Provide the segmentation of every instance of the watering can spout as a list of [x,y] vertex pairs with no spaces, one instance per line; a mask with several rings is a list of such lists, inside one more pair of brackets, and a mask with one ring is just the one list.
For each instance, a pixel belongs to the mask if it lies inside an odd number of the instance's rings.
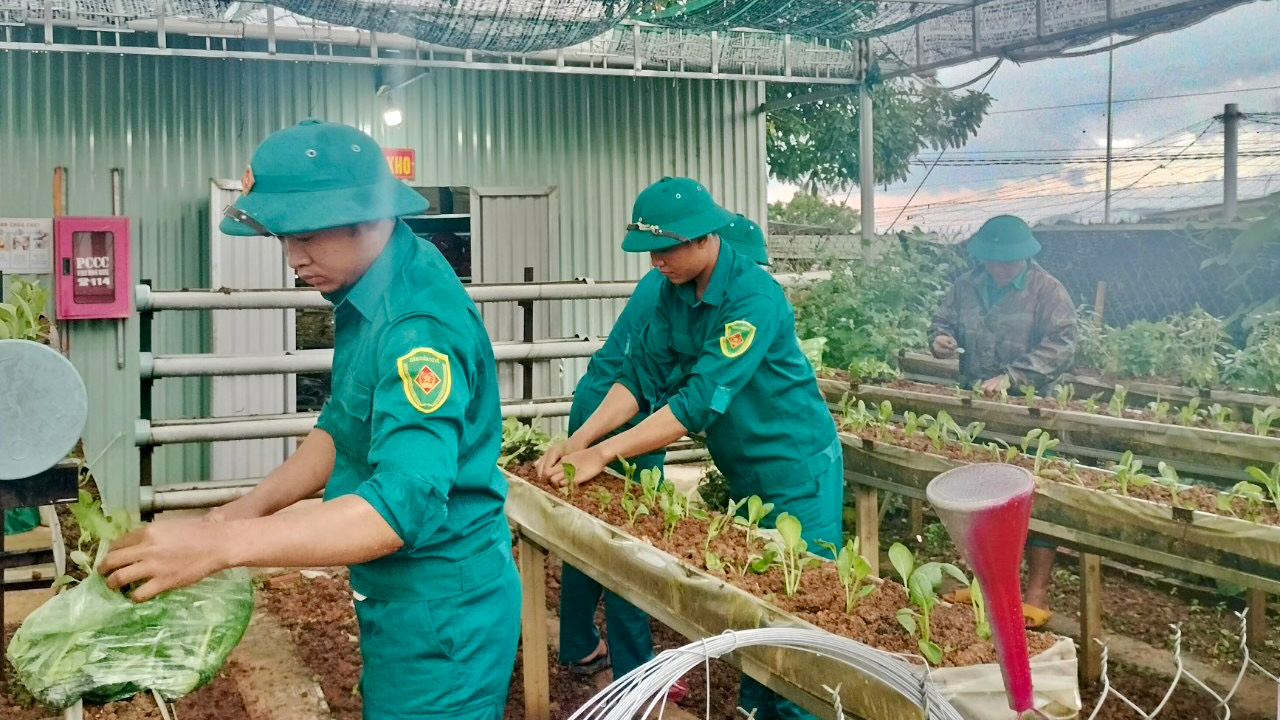
[[1026,540],[1035,485],[1033,475],[1023,468],[1009,464],[988,463],[963,466],[945,472],[933,479],[926,489],[927,498],[956,544],[963,559],[973,571],[985,598],[998,660],[1004,680],[1010,707],[1021,715],[1035,709],[1023,617],[1019,576],[1023,550]]

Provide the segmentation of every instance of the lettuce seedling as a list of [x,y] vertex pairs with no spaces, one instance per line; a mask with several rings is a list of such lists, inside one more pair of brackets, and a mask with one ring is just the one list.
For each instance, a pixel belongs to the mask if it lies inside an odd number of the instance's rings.
[[1280,407],[1276,406],[1269,406],[1264,409],[1255,407],[1252,411],[1252,421],[1251,423],[1253,431],[1256,435],[1264,437],[1269,435],[1273,424],[1280,418]]
[[1055,402],[1060,409],[1067,409],[1074,398],[1075,394],[1075,388],[1074,384],[1068,383],[1064,383],[1057,386],[1055,390]]
[[1248,466],[1245,471],[1265,488],[1277,510],[1280,511],[1280,464],[1274,464],[1269,474],[1264,472],[1259,468],[1255,466]]
[[1115,482],[1121,495],[1128,496],[1130,486],[1139,487],[1151,484],[1154,480],[1151,476],[1140,473],[1144,463],[1141,459],[1135,459],[1131,451],[1126,451],[1120,460],[1112,469]]
[[1232,501],[1236,498],[1242,499],[1245,503],[1245,518],[1251,522],[1257,522],[1260,516],[1262,507],[1266,499],[1263,493],[1263,488],[1247,481],[1242,481],[1233,486],[1230,492],[1219,493],[1217,503],[1219,511],[1229,514],[1234,514],[1232,505]]
[[1031,408],[1036,407],[1036,389],[1034,385],[1025,384],[1018,387],[1024,397],[1026,407]]
[[816,564],[820,561],[807,553],[807,543],[802,536],[802,523],[796,516],[783,512],[776,519],[775,527],[781,539],[780,541],[772,541],[766,547],[767,551],[770,547],[780,560],[784,578],[785,592],[789,595],[794,595],[799,589],[803,570],[807,565]]
[[1101,393],[1096,393],[1088,397],[1084,402],[1084,410],[1088,413],[1096,413],[1099,405],[1099,400],[1101,397]]
[[758,495],[752,495],[746,501],[748,514],[746,518],[735,516],[734,521],[735,525],[741,525],[745,527],[746,533],[746,544],[749,548],[752,543],[759,528],[760,523],[774,508],[774,503],[764,503]]
[[1108,413],[1118,418],[1123,417],[1126,406],[1127,390],[1122,384],[1114,386],[1113,394],[1108,405]]
[[[1041,429],[1035,428],[1027,433],[1021,442],[1021,448],[1025,454],[1033,455],[1035,459],[1033,473],[1039,474],[1044,457],[1059,445],[1060,441],[1051,437],[1048,433]],[[1031,449],[1033,442],[1035,449],[1034,454]]]
[[846,613],[850,615],[859,600],[875,591],[875,584],[862,584],[872,574],[868,560],[859,553],[859,539],[855,538],[846,542],[843,548],[837,548],[835,544],[820,539],[818,543],[829,550],[834,558],[839,578],[844,589]]
[[936,590],[941,585],[943,571],[965,585],[969,580],[956,566],[949,563],[930,562],[916,567],[913,553],[900,543],[894,543],[888,551],[891,562],[901,578],[910,600],[916,607],[899,609],[896,615],[898,622],[913,636],[918,636],[918,647],[927,660],[936,666],[943,660],[943,649],[931,640],[930,613],[938,601]]
[[1216,428],[1225,431],[1230,431],[1234,429],[1232,425],[1232,411],[1230,407],[1216,403],[1210,406],[1209,411],[1211,417]]
[[1160,460],[1158,464],[1159,476],[1152,479],[1158,484],[1170,492],[1172,505],[1175,509],[1181,507],[1180,498],[1180,494],[1183,489],[1179,476],[1175,468]]
[[1180,407],[1177,419],[1177,424],[1184,426],[1192,426],[1199,414],[1200,397],[1192,397],[1186,406]]
[[612,498],[611,494],[607,488],[597,486],[592,496],[597,503],[600,515],[604,515],[611,504]]
[[1153,418],[1155,422],[1162,423],[1166,422],[1170,409],[1170,404],[1158,398],[1155,402],[1149,403],[1147,407],[1153,414]]
[[975,633],[979,639],[988,640],[992,639],[992,631],[988,617],[985,611],[985,598],[982,593],[980,585],[975,577],[969,585],[970,589],[970,599],[974,614],[975,624]]

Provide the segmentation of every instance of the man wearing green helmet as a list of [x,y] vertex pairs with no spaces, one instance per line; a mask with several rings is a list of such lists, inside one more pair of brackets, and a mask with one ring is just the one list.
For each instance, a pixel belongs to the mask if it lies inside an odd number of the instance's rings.
[[[312,432],[292,456],[247,495],[209,514],[208,521],[155,522],[118,542],[101,568],[114,588],[143,581],[132,597],[142,600],[231,566],[349,566],[364,666],[359,688],[368,720],[497,720],[503,713],[519,632],[520,589],[503,509],[506,483],[497,466],[501,424],[496,367],[485,325],[453,271],[431,244],[420,239],[397,217],[426,210],[427,201],[391,175],[381,149],[368,135],[348,126],[309,120],[270,135],[257,149],[242,180],[243,195],[227,211],[220,227],[225,234],[278,236],[293,270],[333,303],[336,332],[331,393]],[[277,512],[324,488],[325,503],[284,513]]]
[[[587,675],[612,667],[614,677],[621,677],[654,657],[648,616],[641,610],[610,591],[565,561],[562,565],[561,587],[560,660],[572,674]],[[621,370],[628,348],[635,342],[655,310],[664,277],[656,268],[642,278],[615,323],[604,346],[593,355],[586,371],[575,387],[569,418],[569,433],[575,433],[602,402]],[[768,265],[766,242],[759,225],[740,214],[720,231],[721,238],[751,260],[762,265]],[[664,449],[659,449],[628,458],[638,472],[649,468],[663,469]],[[607,645],[601,638],[594,621],[595,611],[603,595],[609,639]],[[668,697],[674,700],[682,699],[688,689],[682,682],[672,687]],[[616,431],[624,431],[639,424],[648,414],[639,412]],[[612,462],[613,469],[622,472],[617,462]]]
[[[594,479],[610,461],[660,448],[690,432],[705,432],[708,450],[729,481],[731,497],[758,495],[776,507],[763,524],[770,525],[782,511],[799,517],[811,548],[820,539],[840,544],[843,483],[842,453],[831,416],[817,386],[814,370],[799,348],[794,329],[794,314],[779,284],[763,269],[722,240],[716,233],[738,219],[715,203],[704,186],[688,178],[664,178],[639,193],[622,247],[627,252],[649,252],[653,266],[664,276],[655,311],[639,338],[631,344],[618,376],[600,406],[566,442],[551,447],[537,466],[553,483],[565,483],[564,464],[575,466],[574,483]],[[740,704],[758,718],[808,718],[813,716],[744,676]],[[608,435],[641,410],[650,413],[640,424],[617,435]]]
[[[982,392],[988,396],[1030,384],[1043,396],[1072,365],[1076,343],[1075,310],[1063,285],[1032,259],[1041,248],[1027,224],[1018,217],[1003,215],[990,218],[968,242],[968,253],[982,265],[958,278],[932,319],[929,335],[932,352],[938,358],[952,358],[959,354],[960,380],[965,387],[979,382]],[[1024,610],[1029,626],[1040,626],[1049,619],[1048,595],[1056,546],[1043,538],[1031,537],[1028,555],[1028,582]],[[966,599],[965,591],[950,596],[958,600]]]

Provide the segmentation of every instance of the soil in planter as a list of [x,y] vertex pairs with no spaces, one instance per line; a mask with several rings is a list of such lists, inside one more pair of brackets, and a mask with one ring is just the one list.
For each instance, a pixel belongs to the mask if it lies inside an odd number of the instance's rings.
[[[845,597],[834,563],[826,562],[804,569],[798,594],[786,595],[782,572],[775,568],[762,575],[730,569],[715,572],[706,568],[702,551],[708,523],[690,517],[679,523],[670,539],[664,537],[664,522],[654,515],[642,515],[630,526],[621,508],[622,481],[612,477],[600,477],[566,497],[544,483],[530,464],[511,468],[512,472],[552,494],[697,568],[702,569],[824,629],[891,652],[918,653],[916,639],[906,633],[896,620],[896,610],[910,605],[901,584],[885,581],[876,592],[858,602],[852,614],[844,613]],[[942,666],[953,666],[995,662],[994,645],[975,636],[973,609],[968,604],[936,607],[931,614],[932,639],[946,651]],[[732,568],[745,568],[750,554],[762,548],[745,546],[745,534],[733,527],[714,539],[710,548]],[[1053,635],[1028,631],[1028,645],[1033,655],[1048,649],[1054,642]],[[607,507],[602,509],[595,495],[602,486],[612,497]],[[764,545],[757,538],[754,545]]]
[[[837,414],[836,421],[842,432],[855,435],[864,440],[868,449],[872,451],[877,443],[885,444],[943,457],[963,463],[1000,462],[985,447],[974,445],[967,448],[959,442],[950,440],[937,447],[923,433],[907,437],[903,428],[897,425],[868,427],[857,429],[845,426]],[[1234,517],[1261,524],[1280,526],[1280,512],[1272,503],[1263,503],[1260,508],[1249,509],[1245,500],[1238,497],[1231,499],[1232,514],[1226,514],[1219,510],[1219,490],[1210,487],[1192,484],[1182,488],[1177,495],[1177,506],[1226,517]],[[1063,482],[1106,492],[1118,493],[1111,473],[1082,465],[1074,465],[1058,458],[1043,458],[1037,480]],[[1139,486],[1129,485],[1127,496],[1164,505],[1173,505],[1173,495],[1164,486],[1153,483]],[[1035,458],[1020,453],[1012,462],[1034,472]]]

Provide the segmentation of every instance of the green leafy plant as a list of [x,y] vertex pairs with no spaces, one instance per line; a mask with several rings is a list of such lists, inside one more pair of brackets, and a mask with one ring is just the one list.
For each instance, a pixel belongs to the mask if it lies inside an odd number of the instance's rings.
[[1159,475],[1152,480],[1170,492],[1172,506],[1176,508],[1181,508],[1181,493],[1183,490],[1182,482],[1175,468],[1167,463],[1160,461],[1157,467]]
[[620,499],[620,505],[627,518],[627,526],[634,526],[635,521],[639,516],[649,514],[649,508],[635,493],[635,488],[640,485],[634,479],[637,468],[635,464],[628,461],[624,458],[620,458],[619,461],[623,468],[624,479],[622,493]]
[[1126,451],[1119,462],[1112,468],[1114,480],[1121,495],[1128,496],[1130,486],[1139,487],[1151,484],[1154,480],[1148,475],[1142,474],[1143,460],[1135,459],[1131,451]]
[[985,608],[985,598],[978,582],[975,577],[969,584],[970,592],[970,601],[973,609],[975,622],[975,633],[980,640],[990,640],[992,636],[992,629]]
[[691,515],[696,513],[705,518],[705,514],[692,507],[688,497],[675,490],[673,485],[667,482],[658,496],[658,507],[662,510],[664,521],[664,538],[669,542],[673,536],[675,530],[681,522]]
[[798,517],[782,511],[777,518],[775,524],[780,540],[770,542],[766,547],[771,548],[779,559],[783,573],[786,595],[794,595],[799,589],[804,568],[809,565],[817,564],[819,560],[807,553],[807,543],[802,536],[802,525]]
[[1180,408],[1176,420],[1177,424],[1188,427],[1193,425],[1199,415],[1201,402],[1199,397],[1192,397],[1187,404]]
[[760,527],[760,523],[774,508],[774,503],[766,503],[757,495],[753,495],[746,499],[747,517],[735,514],[734,519],[735,525],[742,525],[745,529],[745,540],[747,547],[751,546]]
[[561,494],[567,497],[572,497],[576,488],[576,483],[573,481],[576,476],[576,466],[570,463],[565,462],[563,465],[565,484],[560,490]]
[[846,613],[852,613],[858,601],[876,591],[873,584],[863,584],[872,574],[869,562],[859,551],[859,538],[846,541],[842,548],[837,548],[835,544],[819,539],[819,544],[828,549],[834,557],[839,578],[845,593],[845,603]]
[[944,572],[966,585],[969,579],[955,566],[949,563],[931,562],[916,566],[914,555],[902,543],[894,543],[889,550],[890,560],[900,577],[914,608],[902,608],[897,611],[897,621],[913,636],[918,636],[917,644],[924,657],[934,665],[941,663],[943,656],[943,649],[931,640],[930,614],[938,601],[936,591],[941,585]]
[[10,283],[9,293],[0,304],[0,340],[15,339],[41,341],[46,337],[51,325],[42,315],[48,301],[49,292],[38,283],[15,278]]
[[1115,385],[1112,396],[1108,405],[1108,414],[1117,417],[1123,417],[1126,406],[1127,390],[1123,385]]
[[1252,429],[1255,435],[1264,437],[1269,435],[1273,424],[1280,419],[1280,406],[1273,406],[1275,405],[1264,408],[1253,408],[1252,412],[1251,423]]
[[848,367],[851,382],[860,383],[878,383],[891,381],[899,377],[900,373],[896,368],[883,360],[876,358],[863,357],[856,360]]
[[731,501],[727,478],[712,464],[706,470],[700,480],[697,489],[698,494],[707,508],[722,510],[728,506]]
[[1026,407],[1031,408],[1036,407],[1036,389],[1034,385],[1024,384],[1019,387],[1020,392],[1023,394]]
[[502,441],[497,465],[503,468],[508,468],[513,465],[533,461],[545,454],[551,440],[549,435],[531,424],[526,424],[515,418],[505,418],[502,424]]
[[1034,456],[1034,473],[1039,474],[1043,461],[1047,454],[1056,448],[1061,442],[1057,439],[1053,438],[1046,432],[1039,428],[1034,428],[1025,435],[1021,442],[1023,453]]
[[905,411],[903,418],[903,429],[905,437],[910,438],[914,436],[920,428],[927,428],[934,422],[934,418],[930,415],[926,414],[917,415],[914,411]]
[[647,468],[640,471],[640,482],[642,497],[642,501],[651,508],[657,505],[659,495],[663,486],[663,482],[662,471],[657,468]]
[[876,417],[868,410],[864,401],[855,397],[852,393],[846,393],[838,404],[837,409],[841,428],[854,431],[861,431],[873,423]]
[[1233,514],[1233,501],[1238,498],[1244,501],[1245,507],[1245,519],[1256,523],[1260,516],[1262,507],[1266,500],[1263,492],[1263,488],[1247,481],[1242,481],[1233,486],[1230,492],[1219,492],[1217,506],[1219,511],[1228,514]]
[[1154,421],[1159,423],[1163,423],[1167,421],[1170,410],[1170,403],[1157,398],[1157,400],[1148,404],[1148,408],[1152,413]]
[[1265,488],[1278,512],[1280,512],[1280,463],[1273,465],[1270,473],[1266,473],[1256,466],[1250,466],[1246,468],[1246,472],[1260,484],[1264,488]]
[[1244,324],[1251,329],[1244,348],[1233,354],[1225,364],[1227,377],[1233,385],[1243,390],[1271,395],[1280,394],[1280,310],[1249,315]]
[[962,428],[957,425],[953,429],[957,441],[962,444],[962,452],[963,456],[967,457],[971,456],[978,438],[985,428],[985,423],[979,421],[975,421]]
[[[108,513],[103,508],[101,501],[94,498],[88,491],[81,489],[78,493],[77,502],[67,506],[80,532],[76,548],[68,553],[67,558],[86,575],[91,575],[110,549],[110,544],[136,525],[127,511],[121,510]],[[55,587],[75,582],[71,576],[65,575],[55,580]]]
[[1055,403],[1059,409],[1068,409],[1075,397],[1075,386],[1071,383],[1060,383],[1054,390]]
[[1209,409],[1209,414],[1215,427],[1220,430],[1229,431],[1234,429],[1232,421],[1232,411],[1230,407],[1215,402]]
[[600,515],[604,515],[610,506],[612,501],[612,496],[608,489],[603,487],[597,486],[592,494],[592,498],[596,501]]
[[1096,393],[1088,397],[1084,402],[1084,410],[1088,413],[1096,413],[1099,405],[1099,401],[1101,397],[1101,393]]

